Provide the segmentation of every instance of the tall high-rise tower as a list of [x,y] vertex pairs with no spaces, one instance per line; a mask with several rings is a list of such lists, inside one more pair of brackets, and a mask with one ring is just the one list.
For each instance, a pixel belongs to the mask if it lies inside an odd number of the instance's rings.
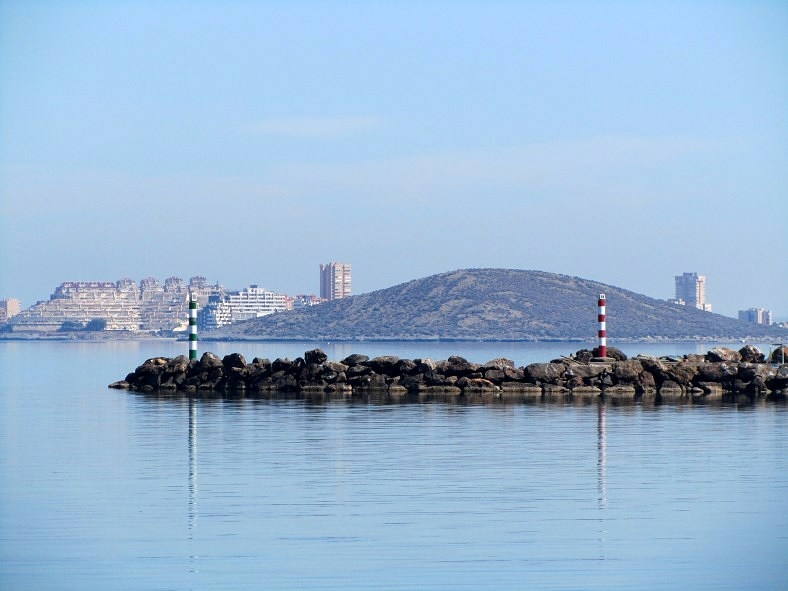
[[712,305],[706,302],[705,285],[706,281],[706,277],[695,273],[685,273],[675,277],[675,299],[673,302],[682,304],[710,312],[712,309]]
[[351,296],[351,264],[331,262],[329,264],[320,264],[320,297],[327,300],[334,300]]

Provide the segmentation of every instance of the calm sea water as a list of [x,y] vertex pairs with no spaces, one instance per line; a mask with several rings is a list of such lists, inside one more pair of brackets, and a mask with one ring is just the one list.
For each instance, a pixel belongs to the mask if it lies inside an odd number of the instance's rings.
[[[184,353],[186,343],[155,342],[90,344],[1,342],[0,347],[0,589],[414,589],[788,589],[788,409],[781,403],[742,405],[479,404],[354,402],[311,403],[295,400],[201,399],[134,394],[106,388],[150,356]],[[455,353],[477,362],[504,356],[523,364],[569,354],[582,346],[561,344],[397,343],[316,344],[208,343],[201,345],[221,355],[237,351],[251,357],[295,357],[319,345],[335,360],[354,352],[444,359]],[[709,346],[622,346],[627,353],[673,354],[705,351]]]

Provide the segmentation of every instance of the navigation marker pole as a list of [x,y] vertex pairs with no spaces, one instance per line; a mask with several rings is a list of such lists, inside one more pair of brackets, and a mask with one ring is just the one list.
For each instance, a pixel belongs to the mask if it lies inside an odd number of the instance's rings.
[[599,294],[598,305],[598,321],[599,325],[598,334],[598,357],[603,359],[607,357],[606,328],[606,299],[605,294]]
[[190,292],[189,299],[189,360],[197,360],[197,303],[196,296]]

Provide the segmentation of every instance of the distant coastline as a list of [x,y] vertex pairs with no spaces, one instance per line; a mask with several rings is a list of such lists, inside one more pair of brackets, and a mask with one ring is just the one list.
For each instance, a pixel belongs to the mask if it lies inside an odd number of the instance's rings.
[[[324,338],[292,337],[256,337],[252,336],[218,337],[199,337],[198,343],[291,343],[314,342],[339,343],[521,343],[564,343],[573,344],[591,343],[592,337],[584,339],[575,337],[534,339],[437,337],[389,338],[379,337],[340,338],[328,337]],[[41,341],[84,342],[130,342],[139,341],[188,342],[187,335],[172,336],[120,331],[98,331],[94,332],[69,332],[63,333],[19,332],[0,333],[0,341],[23,341],[28,342]],[[693,338],[646,337],[636,338],[630,337],[610,339],[614,342],[622,344],[679,344],[728,343],[777,344],[774,338],[760,337],[745,338],[730,336],[706,336]]]

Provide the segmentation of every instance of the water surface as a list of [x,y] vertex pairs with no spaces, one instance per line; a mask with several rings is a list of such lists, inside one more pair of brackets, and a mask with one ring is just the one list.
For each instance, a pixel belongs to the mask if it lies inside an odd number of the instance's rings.
[[[370,401],[314,403],[301,400],[211,399],[135,394],[106,388],[151,355],[177,355],[186,344],[150,343],[0,343],[0,589],[616,589],[782,589],[788,587],[785,558],[788,547],[788,453],[785,404],[760,402],[753,405],[469,404]],[[444,359],[455,352],[479,363],[502,355],[523,364],[571,353],[582,346],[494,344],[358,344],[323,347],[334,360],[352,352]],[[318,344],[209,344],[219,354],[240,351],[249,357],[295,357]]]

